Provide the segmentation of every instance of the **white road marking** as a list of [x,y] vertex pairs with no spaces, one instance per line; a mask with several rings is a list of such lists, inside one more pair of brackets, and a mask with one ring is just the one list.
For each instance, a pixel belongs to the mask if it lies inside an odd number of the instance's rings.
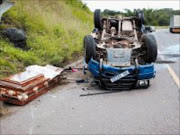
[[180,80],[176,74],[175,73],[173,69],[168,65],[167,64],[167,68],[172,77],[176,84],[177,84],[178,88],[180,88]]

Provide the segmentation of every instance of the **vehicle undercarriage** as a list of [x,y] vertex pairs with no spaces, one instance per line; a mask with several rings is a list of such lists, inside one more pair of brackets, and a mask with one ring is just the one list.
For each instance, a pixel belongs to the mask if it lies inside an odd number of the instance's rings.
[[[92,32],[91,35],[85,36],[84,41],[84,54],[85,60],[88,65],[90,71],[96,79],[97,77],[100,82],[100,84],[104,86],[108,84],[105,88],[108,89],[121,89],[119,88],[125,89],[124,85],[128,86],[128,90],[134,88],[138,81],[145,79],[144,83],[149,86],[149,79],[155,77],[154,65],[151,63],[155,62],[157,55],[157,44],[155,39],[152,34],[147,34],[143,33],[144,23],[144,15],[141,11],[136,12],[136,16],[130,17],[112,17],[102,18],[100,10],[95,10],[94,16],[94,20],[95,28]],[[148,73],[143,72],[145,68]],[[141,72],[141,76],[147,76],[145,77],[139,77]],[[145,75],[149,74],[149,76]]]

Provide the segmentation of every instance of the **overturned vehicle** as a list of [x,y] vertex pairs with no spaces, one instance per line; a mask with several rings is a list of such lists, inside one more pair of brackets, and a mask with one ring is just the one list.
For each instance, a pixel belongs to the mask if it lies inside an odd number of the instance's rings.
[[140,11],[136,11],[136,15],[131,17],[111,17],[105,18],[101,17],[101,12],[98,8],[94,13],[94,22],[95,28],[90,35],[84,36],[84,59],[88,66],[88,70],[92,73],[94,77],[104,89],[117,90],[129,90],[135,88],[148,88],[150,84],[150,79],[155,77],[155,71],[153,62],[155,62],[157,55],[157,44],[155,38],[152,34],[146,34],[143,32],[144,24],[144,14]]

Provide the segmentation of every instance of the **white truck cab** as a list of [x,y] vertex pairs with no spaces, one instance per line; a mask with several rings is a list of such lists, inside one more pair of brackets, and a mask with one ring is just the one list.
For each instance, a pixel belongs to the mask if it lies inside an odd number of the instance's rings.
[[170,32],[173,33],[180,33],[180,15],[173,15],[172,17],[171,15],[170,22]]

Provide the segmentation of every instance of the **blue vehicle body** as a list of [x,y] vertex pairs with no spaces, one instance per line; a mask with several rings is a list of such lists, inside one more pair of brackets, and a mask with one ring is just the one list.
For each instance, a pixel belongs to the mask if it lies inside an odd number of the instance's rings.
[[[135,73],[133,72],[138,71],[137,75],[135,76],[127,76],[126,78],[129,79],[135,79],[136,76],[137,81],[138,80],[143,80],[147,79],[147,80],[155,77],[155,73],[156,73],[154,66],[154,64],[148,64],[146,65],[140,65],[137,67],[134,66],[122,68],[109,66],[107,65],[102,65],[103,70],[102,71],[102,75],[106,77],[106,75],[106,74],[109,74],[109,75],[107,75],[107,77],[110,75],[111,76],[117,75],[118,74],[122,72],[127,70],[131,73]],[[95,78],[99,78],[100,76],[99,69],[100,65],[99,67],[99,62],[95,61],[96,60],[91,59],[88,64],[88,70],[92,73]]]

